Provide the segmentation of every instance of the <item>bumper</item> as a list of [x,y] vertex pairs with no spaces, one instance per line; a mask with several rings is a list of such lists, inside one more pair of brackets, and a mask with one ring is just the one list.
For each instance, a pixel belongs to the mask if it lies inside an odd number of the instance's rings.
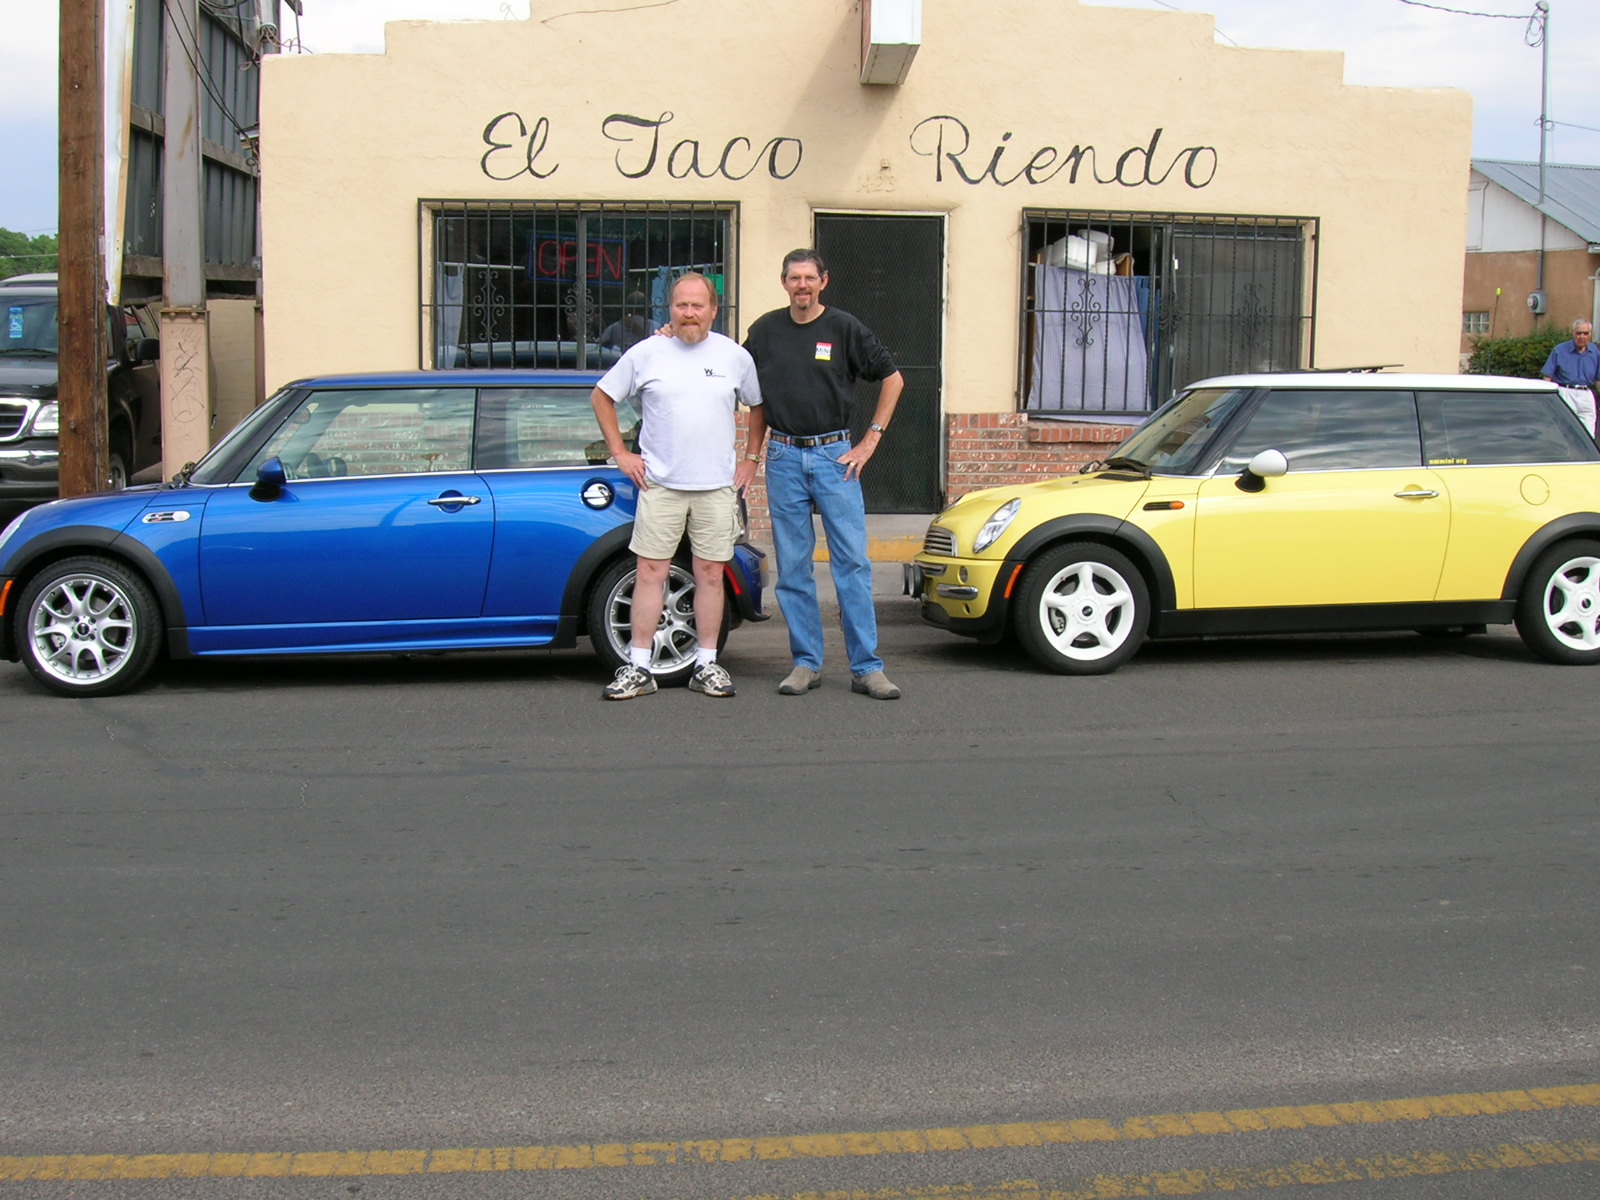
[[26,508],[57,498],[59,477],[59,445],[54,439],[37,439],[0,447],[0,513],[8,512],[7,519]]
[[955,633],[989,642],[1000,640],[1005,631],[1009,606],[1007,593],[1021,565],[1007,560],[951,559],[923,555],[902,567],[904,593],[918,601],[921,617],[928,623]]
[[762,608],[767,585],[767,560],[764,552],[747,541],[736,544],[734,557],[728,564],[725,571],[734,602],[736,615],[740,621],[760,622],[767,620],[772,616]]

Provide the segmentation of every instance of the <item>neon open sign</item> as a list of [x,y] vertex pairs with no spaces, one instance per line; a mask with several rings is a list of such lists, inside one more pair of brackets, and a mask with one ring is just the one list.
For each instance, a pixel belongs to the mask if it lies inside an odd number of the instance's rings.
[[616,239],[587,239],[581,242],[575,237],[536,237],[529,241],[528,274],[536,280],[568,283],[578,280],[580,263],[588,283],[624,283],[626,276],[626,242]]

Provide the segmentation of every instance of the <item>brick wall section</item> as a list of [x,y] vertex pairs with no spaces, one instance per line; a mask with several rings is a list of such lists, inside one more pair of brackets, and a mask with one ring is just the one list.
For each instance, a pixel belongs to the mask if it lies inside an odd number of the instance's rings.
[[952,501],[967,493],[991,487],[1027,482],[1073,473],[1084,463],[1102,458],[1133,431],[1132,425],[1053,421],[1031,421],[1024,413],[947,413],[948,458],[947,469],[948,499]]
[[[1072,474],[1084,463],[1102,458],[1133,431],[1133,425],[1031,420],[1023,413],[959,413],[947,415],[948,456],[947,483],[949,502],[975,490]],[[764,467],[747,493],[751,535],[761,546],[770,546],[770,519],[767,512]],[[740,409],[738,443],[741,455],[744,443],[745,413]]]

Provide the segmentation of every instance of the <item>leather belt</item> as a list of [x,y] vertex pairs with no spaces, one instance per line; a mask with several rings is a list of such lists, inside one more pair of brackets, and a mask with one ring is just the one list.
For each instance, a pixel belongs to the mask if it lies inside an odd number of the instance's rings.
[[771,435],[772,439],[799,448],[812,448],[849,440],[850,434],[847,430],[812,436],[795,436],[773,431]]

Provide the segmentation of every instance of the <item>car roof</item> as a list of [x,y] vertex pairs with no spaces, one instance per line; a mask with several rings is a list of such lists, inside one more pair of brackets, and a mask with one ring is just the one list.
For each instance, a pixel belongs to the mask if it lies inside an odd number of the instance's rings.
[[507,369],[414,370],[316,375],[295,380],[285,387],[327,389],[461,386],[465,387],[550,386],[595,386],[605,372],[562,369]]
[[0,279],[0,288],[29,287],[54,287],[58,285],[58,273],[28,273]]
[[1540,390],[1553,391],[1557,386],[1545,380],[1486,375],[1361,372],[1310,372],[1219,376],[1191,383],[1184,390],[1203,388],[1259,388],[1325,390],[1332,388],[1378,390],[1388,389],[1518,391]]

